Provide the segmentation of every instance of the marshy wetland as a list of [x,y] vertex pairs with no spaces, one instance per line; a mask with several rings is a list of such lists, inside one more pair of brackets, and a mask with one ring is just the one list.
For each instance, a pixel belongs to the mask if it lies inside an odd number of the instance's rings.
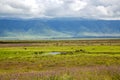
[[55,41],[51,40],[31,41],[0,41],[0,80],[120,80],[120,40],[118,39],[112,39],[110,40],[53,40]]

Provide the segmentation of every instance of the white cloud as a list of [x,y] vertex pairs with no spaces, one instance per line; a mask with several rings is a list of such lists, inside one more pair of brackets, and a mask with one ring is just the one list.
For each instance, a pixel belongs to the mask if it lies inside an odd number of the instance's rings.
[[9,17],[18,18],[33,18],[50,17],[80,17],[100,19],[120,19],[120,5],[119,0],[0,0],[0,17],[4,17],[11,18]]
[[81,11],[79,10],[84,9],[87,4],[85,1],[75,0],[73,2],[69,4],[70,9],[74,11]]
[[105,15],[109,15],[107,10],[108,9],[103,6],[98,6],[97,8],[101,14]]

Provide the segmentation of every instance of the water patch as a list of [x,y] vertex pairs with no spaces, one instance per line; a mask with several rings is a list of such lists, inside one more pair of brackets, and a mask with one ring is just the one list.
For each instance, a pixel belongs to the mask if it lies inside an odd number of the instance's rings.
[[54,55],[61,54],[61,52],[49,52],[48,54]]

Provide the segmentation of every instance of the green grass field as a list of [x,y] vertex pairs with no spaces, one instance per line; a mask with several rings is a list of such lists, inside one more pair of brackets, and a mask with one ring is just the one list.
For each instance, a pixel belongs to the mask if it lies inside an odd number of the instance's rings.
[[[118,45],[98,45],[94,46],[92,45],[86,46],[72,45],[62,46],[52,45],[46,46],[32,46],[8,47],[0,47],[0,80],[120,80],[120,46]],[[55,53],[60,53],[58,54],[53,54]]]

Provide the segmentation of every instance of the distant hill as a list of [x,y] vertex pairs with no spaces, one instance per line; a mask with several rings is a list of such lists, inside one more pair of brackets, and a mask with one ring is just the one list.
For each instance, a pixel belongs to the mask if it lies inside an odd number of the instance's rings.
[[0,39],[22,39],[20,40],[29,39],[44,39],[67,38],[120,38],[120,20],[94,20],[76,19],[67,19],[61,18],[63,19],[39,19],[23,20],[17,19],[13,20],[3,19],[0,20]]

